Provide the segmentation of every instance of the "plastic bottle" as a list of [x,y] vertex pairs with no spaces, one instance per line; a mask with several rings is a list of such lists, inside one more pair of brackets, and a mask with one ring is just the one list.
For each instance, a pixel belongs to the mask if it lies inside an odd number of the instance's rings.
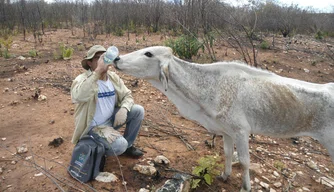
[[114,46],[110,46],[107,50],[104,55],[103,60],[106,65],[112,64],[113,62],[119,54],[118,48]]

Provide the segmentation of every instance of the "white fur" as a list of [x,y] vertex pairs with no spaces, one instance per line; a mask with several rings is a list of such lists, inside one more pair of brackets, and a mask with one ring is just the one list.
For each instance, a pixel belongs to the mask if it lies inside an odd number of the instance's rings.
[[[273,73],[250,67],[244,64],[236,62],[221,62],[210,64],[197,64],[184,61],[172,55],[172,50],[167,47],[158,46],[142,49],[122,56],[115,66],[120,70],[131,75],[148,80],[154,86],[164,93],[176,106],[182,115],[187,118],[196,121],[202,125],[210,132],[224,136],[224,148],[226,159],[226,164],[223,179],[227,179],[232,170],[231,161],[234,145],[236,146],[240,161],[244,169],[242,191],[250,191],[249,166],[250,162],[248,144],[248,137],[250,133],[279,137],[310,136],[316,139],[326,147],[333,160],[334,154],[334,102],[334,83],[316,84],[279,76]],[[153,57],[147,56],[148,51]]]

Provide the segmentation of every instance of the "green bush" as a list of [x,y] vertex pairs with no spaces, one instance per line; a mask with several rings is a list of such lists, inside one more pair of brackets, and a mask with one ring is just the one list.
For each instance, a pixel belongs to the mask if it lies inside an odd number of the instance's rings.
[[116,27],[113,32],[113,35],[118,36],[124,36],[124,30],[123,32],[122,28],[118,27]]
[[60,44],[59,47],[58,52],[56,49],[53,53],[54,59],[62,59],[67,60],[71,59],[71,58],[73,54],[74,49],[72,47],[68,47],[63,44]]
[[29,54],[30,57],[34,57],[33,58],[38,56],[37,50],[33,49],[34,50],[30,50],[28,54]]
[[204,47],[202,43],[197,40],[198,39],[194,37],[189,35],[182,35],[182,36],[174,40],[172,39],[168,39],[165,43],[165,45],[172,48],[174,53],[180,57],[180,58],[187,59],[191,60],[192,56],[198,55],[197,54],[200,48],[204,49]]
[[203,181],[207,184],[210,185],[212,184],[215,177],[219,175],[221,171],[224,167],[224,165],[219,163],[221,161],[221,157],[217,154],[213,156],[212,155],[208,155],[199,159],[198,162],[199,165],[194,168],[192,172],[191,173],[202,178],[198,179],[193,179],[191,182],[191,188],[194,188],[192,189],[199,187],[201,181]]
[[11,56],[11,54],[10,54],[8,49],[4,49],[3,53],[2,51],[2,55],[5,59],[9,59]]
[[260,45],[260,48],[263,49],[269,49],[270,47],[269,43],[266,41],[262,41]]
[[274,163],[274,167],[278,169],[280,171],[281,171],[285,168],[285,164],[283,162],[279,161],[275,161]]
[[11,46],[13,42],[13,41],[10,35],[9,36],[5,36],[5,37],[0,39],[0,56],[2,56],[7,59],[11,57],[11,55],[9,53],[9,49]]
[[325,34],[321,31],[318,31],[315,35],[315,39],[321,40],[324,39]]

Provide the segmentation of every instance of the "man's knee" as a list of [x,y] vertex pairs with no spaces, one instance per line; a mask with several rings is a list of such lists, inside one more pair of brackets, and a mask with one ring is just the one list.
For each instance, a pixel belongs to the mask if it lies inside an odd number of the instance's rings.
[[118,138],[112,143],[111,144],[111,149],[107,150],[106,153],[107,156],[116,156],[120,155],[124,153],[128,147],[128,143],[126,139],[124,137],[120,137]]
[[136,104],[135,103],[132,107],[130,112],[134,113],[135,115],[136,116],[141,119],[144,119],[145,110],[144,109],[141,105]]

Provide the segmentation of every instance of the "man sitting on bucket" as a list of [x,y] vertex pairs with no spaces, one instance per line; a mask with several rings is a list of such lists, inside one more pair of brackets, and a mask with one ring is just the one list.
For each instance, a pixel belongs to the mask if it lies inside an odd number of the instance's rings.
[[[72,139],[72,143],[76,144],[81,137],[87,134],[92,135],[98,135],[101,142],[109,141],[110,149],[106,151],[106,156],[112,156],[124,154],[133,157],[139,157],[143,155],[142,151],[134,147],[133,144],[139,132],[144,115],[144,107],[135,104],[130,90],[124,84],[124,83],[116,73],[108,70],[110,65],[106,65],[103,60],[103,54],[107,51],[102,45],[93,45],[88,51],[86,57],[81,61],[82,67],[87,70],[75,78],[71,87],[71,93],[72,101],[76,104],[75,113],[75,129]],[[124,135],[121,135],[117,130],[126,123]]]

